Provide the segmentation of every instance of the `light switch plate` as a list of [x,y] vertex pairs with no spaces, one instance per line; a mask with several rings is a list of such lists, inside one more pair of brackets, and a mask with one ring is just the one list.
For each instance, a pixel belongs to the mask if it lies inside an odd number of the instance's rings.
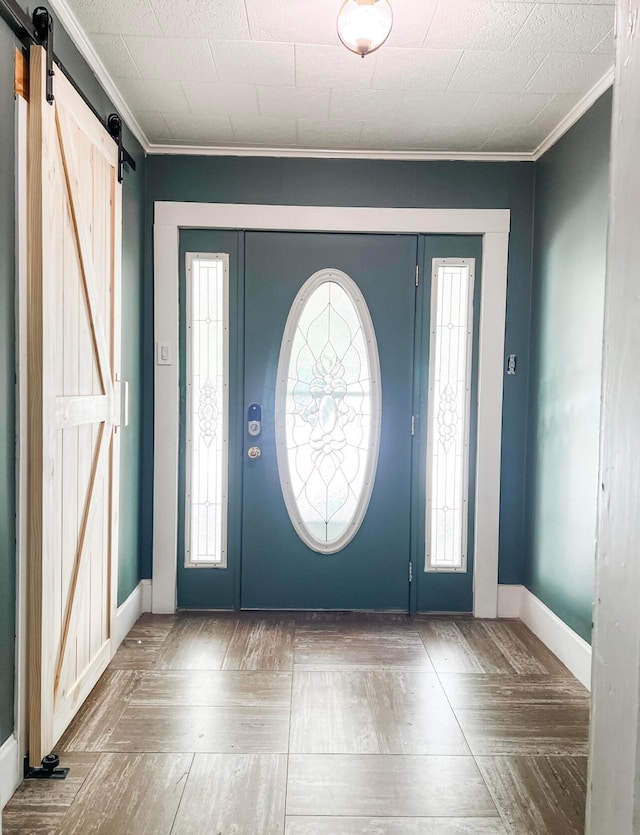
[[173,353],[171,344],[166,342],[157,342],[157,365],[169,366],[173,364]]

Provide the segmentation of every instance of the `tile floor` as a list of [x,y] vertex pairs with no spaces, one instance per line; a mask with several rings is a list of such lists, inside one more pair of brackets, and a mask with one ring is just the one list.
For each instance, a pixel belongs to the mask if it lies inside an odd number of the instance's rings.
[[183,613],[173,616],[142,616],[57,747],[64,765],[72,766],[67,781],[23,783],[3,812],[4,834],[109,835],[436,835],[583,835],[589,702],[587,692],[546,648],[519,622],[415,618],[400,615]]

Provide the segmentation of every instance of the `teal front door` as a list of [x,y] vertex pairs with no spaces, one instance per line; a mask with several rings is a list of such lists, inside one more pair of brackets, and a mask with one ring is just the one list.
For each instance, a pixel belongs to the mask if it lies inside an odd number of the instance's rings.
[[[328,609],[465,612],[473,610],[473,502],[477,345],[481,240],[476,238],[395,235],[198,231],[181,232],[181,376],[180,499],[178,558],[178,605],[185,608]],[[220,368],[222,320],[212,313],[213,298],[226,309],[227,375],[225,384],[200,367],[216,354]],[[197,290],[204,312],[199,320],[187,302],[194,257],[204,259]],[[221,451],[216,465],[221,484],[195,460],[214,460],[216,444]],[[222,262],[228,264],[227,289],[221,292]],[[191,559],[196,533],[202,561]],[[189,344],[205,353],[189,362]],[[221,554],[206,561],[219,545]]]
[[[263,416],[260,436],[245,436],[245,448],[258,447],[260,457],[244,459],[241,598],[242,607],[252,609],[381,609],[406,611],[409,603],[409,576],[411,493],[411,434],[415,277],[418,237],[412,236],[317,234],[247,233],[245,241],[245,409],[257,403]],[[352,280],[371,317],[372,333],[367,333],[366,313],[349,306],[349,293],[339,287],[341,274]],[[300,290],[313,275],[318,275],[318,292],[301,300]],[[370,381],[379,387],[381,409],[364,400],[371,400]],[[378,352],[379,374],[367,356],[367,344]],[[289,377],[289,405],[278,377],[279,365],[282,377]],[[289,318],[297,298],[300,321]],[[289,357],[282,352],[283,338],[290,339]],[[282,448],[288,444],[297,448],[287,457]]]

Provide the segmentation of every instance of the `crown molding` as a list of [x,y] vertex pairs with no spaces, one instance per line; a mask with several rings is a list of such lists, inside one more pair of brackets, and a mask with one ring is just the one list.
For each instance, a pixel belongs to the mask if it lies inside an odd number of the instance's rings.
[[614,69],[609,70],[548,135],[546,139],[532,152],[389,151],[357,149],[349,150],[302,148],[283,148],[263,146],[203,146],[172,144],[151,144],[147,137],[107,70],[73,11],[66,0],[49,0],[51,6],[73,42],[95,75],[124,121],[140,143],[145,153],[156,155],[268,157],[295,158],[389,160],[402,161],[464,161],[487,162],[535,162],[553,146],[590,108],[595,102],[613,83]]
[[139,123],[130,109],[89,39],[86,33],[66,0],[48,0],[49,4],[59,19],[70,38],[95,75],[121,117],[141,145],[144,151],[148,152],[149,142]]
[[472,161],[495,162],[534,161],[533,153],[499,152],[411,151],[376,151],[361,149],[345,150],[306,148],[291,148],[224,146],[213,147],[209,146],[150,144],[147,151],[151,155],[223,156],[302,158],[383,160],[408,161]]
[[614,78],[614,67],[612,67],[585,95],[551,132],[532,154],[532,158],[537,161],[542,156],[566,134],[592,106],[605,91],[612,86]]

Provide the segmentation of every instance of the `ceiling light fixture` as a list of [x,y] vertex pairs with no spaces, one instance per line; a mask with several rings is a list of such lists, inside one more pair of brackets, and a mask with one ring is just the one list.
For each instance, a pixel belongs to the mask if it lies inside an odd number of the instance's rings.
[[340,40],[345,47],[363,58],[380,47],[388,39],[393,23],[393,15],[390,0],[345,0],[339,11],[337,21],[337,30]]

